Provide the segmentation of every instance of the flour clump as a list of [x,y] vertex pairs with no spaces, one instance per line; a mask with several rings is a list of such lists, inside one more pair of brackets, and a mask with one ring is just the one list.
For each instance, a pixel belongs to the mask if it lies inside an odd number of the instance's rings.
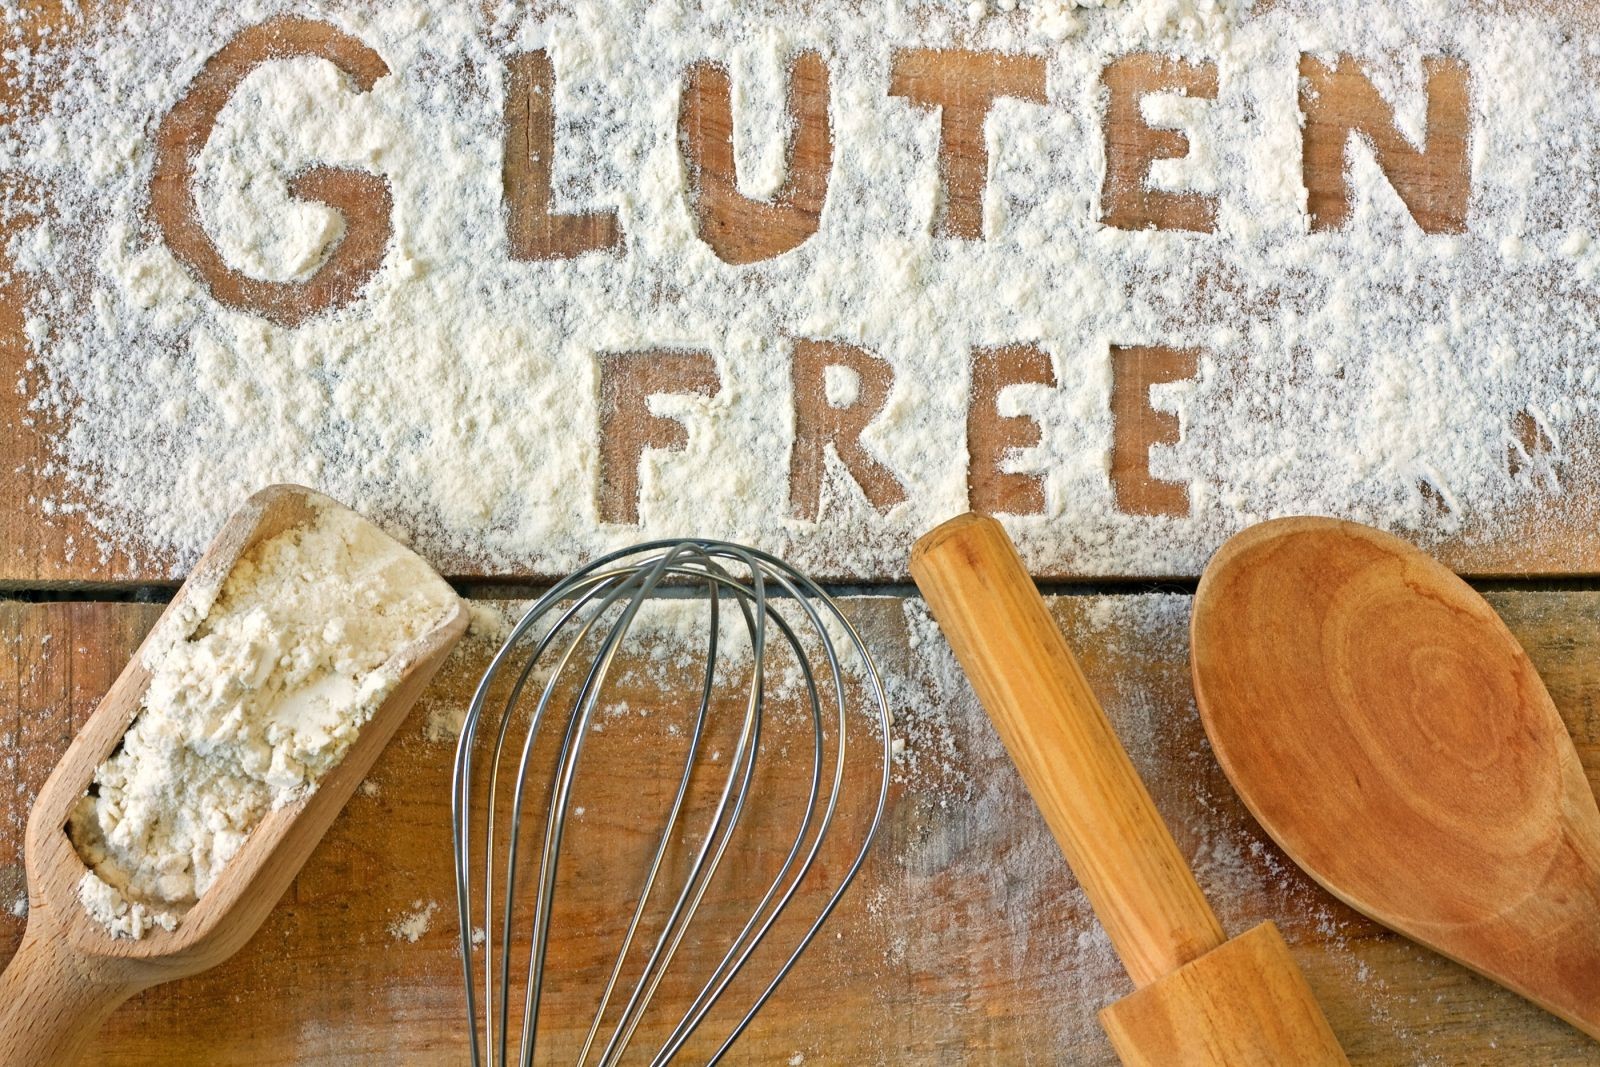
[[188,593],[191,610],[169,613],[142,656],[151,678],[137,714],[117,750],[96,769],[92,786],[72,813],[68,832],[88,869],[78,890],[86,910],[113,934],[138,938],[156,924],[170,930],[213,883],[265,815],[307,796],[344,755],[406,667],[406,648],[440,622],[458,603],[453,591],[424,561],[347,508],[316,497],[312,519],[256,544],[238,560],[210,599],[202,588]]

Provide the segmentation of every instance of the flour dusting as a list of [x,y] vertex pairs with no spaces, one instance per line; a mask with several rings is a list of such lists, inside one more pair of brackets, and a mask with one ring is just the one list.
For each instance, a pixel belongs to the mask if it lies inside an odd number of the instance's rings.
[[[44,474],[66,488],[27,502],[41,514],[82,513],[102,541],[179,574],[234,502],[273,479],[313,483],[389,523],[447,566],[559,573],[602,550],[645,537],[697,533],[759,543],[813,570],[857,578],[900,574],[914,534],[968,505],[967,434],[975,350],[1028,343],[1046,353],[1056,382],[1002,388],[999,412],[1036,423],[1039,443],[1010,450],[1001,468],[1041,478],[1042,511],[1006,520],[1034,569],[1127,574],[1193,573],[1228,533],[1268,515],[1320,511],[1468,544],[1532,508],[1586,517],[1579,492],[1595,409],[1596,185],[1595,35],[1551,15],[1419,0],[1284,0],[1261,10],[1222,0],[775,5],[565,2],[524,9],[424,0],[379,5],[185,0],[96,10],[41,40],[13,7],[6,79],[20,97],[0,143],[12,261],[27,279],[29,360],[15,383],[52,446]],[[146,211],[156,129],[206,59],[242,31],[287,10],[321,19],[375,51],[389,71],[364,92],[325,60],[301,56],[258,65],[231,95],[194,163],[196,213],[220,257],[243,277],[290,282],[313,276],[349,234],[337,210],[289,195],[289,180],[313,163],[382,176],[392,194],[392,235],[358,300],[290,327],[217,302],[152,229]],[[1455,56],[1469,69],[1471,194],[1463,234],[1423,232],[1361,135],[1348,142],[1349,220],[1333,231],[1311,231],[1301,168],[1300,55],[1353,56],[1414,145],[1426,138],[1425,60]],[[697,234],[676,129],[684,70],[708,57],[731,71],[741,189],[754,198],[783,187],[786,62],[801,50],[816,50],[829,67],[834,158],[818,231],[792,251],[748,266],[723,262]],[[981,240],[939,237],[938,116],[888,92],[893,54],[906,47],[999,50],[1044,59],[1048,100],[998,99],[987,121],[988,171]],[[1216,196],[1215,233],[1121,229],[1102,224],[1104,67],[1139,50],[1217,66],[1215,100],[1154,93],[1140,107],[1146,123],[1185,130],[1189,155],[1153,166],[1150,187]],[[898,502],[876,507],[830,452],[818,516],[800,518],[787,475],[795,434],[791,353],[800,338],[851,345],[887,365],[894,381],[860,443],[902,488]],[[509,248],[501,173],[509,59],[544,49],[554,69],[553,210],[615,214],[622,244],[569,259],[519,262]],[[639,524],[605,522],[598,506],[601,356],[667,349],[709,353],[718,389],[651,395],[648,410],[683,429],[681,447],[646,448],[639,466]],[[1188,514],[1129,514],[1110,484],[1112,347],[1153,344],[1196,350],[1194,376],[1150,389],[1151,407],[1178,416],[1179,439],[1150,449],[1150,473],[1188,497]],[[827,374],[828,402],[849,407],[871,393],[842,369]]]
[[[889,666],[886,679],[905,740],[905,757],[897,764],[891,835],[899,848],[881,859],[887,869],[862,888],[868,897],[857,936],[882,946],[885,990],[915,988],[945,1000],[920,1012],[917,1034],[890,1031],[881,1038],[881,1062],[896,1062],[897,1049],[952,1047],[969,1038],[963,1027],[973,1006],[952,991],[980,989],[984,1013],[1043,1014],[1053,1043],[1037,1051],[1047,1062],[1115,1062],[1095,1013],[1132,990],[1132,983],[925,605],[918,598],[880,607],[852,599],[849,607]],[[1256,831],[1210,755],[1189,688],[1185,654],[1191,598],[1183,594],[1049,597],[1050,611],[1081,658],[1110,721],[1227,931],[1238,933],[1267,918],[1277,919],[1292,946],[1313,939],[1340,972],[1358,965],[1323,894]],[[907,651],[894,650],[895,635],[905,635]],[[884,993],[886,1015],[898,994]]]

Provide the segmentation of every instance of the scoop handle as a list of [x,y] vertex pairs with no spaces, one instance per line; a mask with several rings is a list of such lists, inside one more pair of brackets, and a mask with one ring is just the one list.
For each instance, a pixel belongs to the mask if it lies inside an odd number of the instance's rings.
[[78,1061],[113,1010],[139,989],[139,985],[107,976],[93,961],[79,957],[54,933],[41,932],[39,923],[30,922],[19,947],[0,979],[0,1067],[68,1067]]
[[991,517],[971,513],[950,520],[922,537],[914,548],[909,569],[1136,986],[1144,988],[1224,943],[1224,933],[1114,732],[1090,686],[1004,529]]

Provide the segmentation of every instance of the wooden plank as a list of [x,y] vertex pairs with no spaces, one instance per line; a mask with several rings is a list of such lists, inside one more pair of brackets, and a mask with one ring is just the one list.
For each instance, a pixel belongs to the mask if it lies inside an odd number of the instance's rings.
[[[67,428],[47,410],[34,409],[35,391],[16,388],[17,383],[38,381],[28,370],[32,353],[24,330],[30,291],[26,276],[12,269],[9,258],[0,252],[0,377],[7,383],[0,393],[0,497],[8,503],[0,512],[0,583],[11,577],[26,583],[91,582],[138,579],[149,571],[149,564],[136,564],[127,554],[114,551],[103,559],[86,522],[71,506],[83,503],[81,495],[68,490],[62,473],[55,469],[53,439]],[[23,34],[20,44],[37,48],[46,42],[46,33],[58,33],[73,25],[59,0],[40,0],[35,9],[38,19],[7,30]],[[0,61],[0,104],[8,114],[25,113],[24,101],[13,78],[10,61]],[[11,238],[37,220],[20,215],[0,223],[0,245],[8,245]],[[37,195],[37,189],[19,188],[13,175],[0,176],[0,190]],[[44,502],[50,500],[68,505],[64,511],[47,513]]]
[[[0,493],[12,506],[0,510],[0,588],[62,583],[170,581],[179,577],[169,559],[130,552],[136,545],[98,545],[81,509],[94,504],[72,490],[57,465],[52,441],[69,427],[30,407],[32,398],[7,387],[0,396]],[[742,198],[733,183],[726,87],[712,68],[697,68],[696,92],[682,111],[681,128],[699,184],[688,191],[697,224],[726,259],[741,262],[787,249],[816,225],[834,145],[828,130],[814,131],[827,115],[827,75],[808,58],[795,66],[792,104],[808,132],[795,140],[791,179],[771,204]],[[1600,497],[1600,432],[1591,419],[1563,439],[1562,494],[1517,513],[1462,530],[1439,547],[1439,555],[1455,570],[1480,575],[1600,573],[1600,540],[1590,534],[1592,502]],[[510,237],[515,254],[531,259],[608,246],[616,240],[616,220],[608,213],[550,216],[550,122],[514,100],[509,111],[507,193],[526,197],[539,210],[513,214]],[[1117,423],[1113,440],[1106,442],[1112,497],[1121,511],[1160,516],[1187,507],[1185,486],[1152,478],[1146,461],[1150,445],[1170,442],[1178,432],[1173,419],[1147,408],[1148,384],[1191,365],[1185,353],[1151,348],[1156,374],[1119,374],[1108,403]],[[1136,106],[1114,108],[1103,133],[1108,152],[1127,166],[1111,167],[1104,196],[1108,221],[1195,230],[1210,225],[1195,197],[1161,196],[1135,184],[1151,155],[1185,151],[1181,135],[1144,126]],[[1450,213],[1439,206],[1458,204],[1465,175],[1431,168],[1390,144],[1395,181],[1418,188],[1419,220],[1448,229]],[[26,280],[8,274],[0,295],[0,381],[33,380],[23,328]],[[981,94],[973,79],[994,66],[959,51],[918,51],[906,84],[939,85],[955,99]],[[1329,73],[1319,95],[1333,121],[1356,127],[1387,123],[1381,104],[1349,70]],[[1310,128],[1305,156],[1314,213],[1332,213],[1344,161],[1343,141]],[[1171,62],[1135,56],[1113,79],[1125,95],[1174,85],[1174,78],[1199,95],[1215,91],[1215,73],[1198,68],[1179,75]],[[965,128],[951,140],[940,170],[956,177],[964,232],[972,230],[973,178],[987,173],[985,139]],[[1000,456],[1018,442],[1011,420],[969,421],[971,455]],[[599,430],[631,464],[650,430],[632,408]],[[998,506],[1037,498],[1027,485],[991,487],[980,477],[971,484],[974,497]],[[861,463],[852,471],[875,504],[896,500],[893,480]],[[465,577],[486,576],[486,563],[468,550],[438,561],[448,572]],[[512,86],[544,86],[552,75],[547,66],[525,60],[510,73]],[[1120,576],[1086,571],[1069,559],[1045,560],[1038,573],[1057,578]],[[798,500],[815,497],[816,468],[793,462],[789,474]],[[44,4],[36,26],[55,25],[70,37],[83,23],[65,19],[54,2]],[[601,514],[629,516],[629,502],[608,501],[609,486],[595,486]],[[1550,4],[1553,14],[1579,25],[1594,21],[1587,7]],[[834,571],[850,578],[903,579],[903,568],[891,565],[865,576],[842,564]],[[205,281],[225,299],[238,299],[238,278],[207,277]],[[171,182],[158,182],[151,212],[171,214]],[[326,179],[336,187],[354,172],[331,171]],[[1458,101],[1465,89],[1454,82],[1441,94]],[[204,234],[186,234],[196,248],[206,244]],[[613,485],[629,487],[638,480],[619,476]],[[546,574],[500,574],[492,576],[546,578]]]
[[[1094,1012],[1131,989],[1021,784],[917,601],[880,597],[847,601],[884,669],[905,741],[881,841],[832,923],[748,1034],[741,1063],[1113,1063]],[[373,793],[358,793],[255,940],[222,968],[142,994],[113,1017],[97,1048],[103,1061],[117,1064],[460,1063],[462,1030],[447,819],[448,719],[463,707],[491,648],[477,640],[459,650],[372,773]],[[1185,659],[1187,599],[1176,595],[1053,599],[1058,618],[1227,931],[1235,934],[1268,917],[1277,921],[1354,1063],[1569,1064],[1593,1062],[1595,1046],[1569,1027],[1470,973],[1375,927],[1333,901],[1297,872],[1252,825],[1209,755],[1190,697]],[[20,896],[19,842],[28,799],[158,612],[139,604],[6,604],[0,609],[0,906]],[[665,716],[659,686],[681,686],[690,666],[669,634],[660,646],[625,657],[619,682],[632,710],[607,715],[580,830],[598,850],[567,873],[588,886],[573,898],[585,909],[620,890],[604,861],[637,849],[636,811],[652,808]],[[1600,787],[1600,679],[1591,650],[1600,646],[1600,592],[1513,592],[1490,597],[1539,667],[1574,736],[1591,782]],[[549,1023],[562,1041],[586,1021],[577,992],[559,997]],[[436,903],[430,926],[414,944],[396,937],[390,926]],[[569,965],[607,939],[569,930],[557,942]],[[16,946],[23,920],[0,907],[0,960]],[[793,794],[770,801],[769,820],[793,816]]]

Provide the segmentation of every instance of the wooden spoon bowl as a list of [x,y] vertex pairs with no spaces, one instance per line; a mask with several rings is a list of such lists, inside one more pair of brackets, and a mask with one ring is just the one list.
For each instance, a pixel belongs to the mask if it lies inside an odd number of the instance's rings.
[[1258,525],[1227,541],[1207,567],[1196,594],[1191,630],[1191,665],[1199,711],[1217,758],[1247,807],[1283,850],[1322,886],[1354,909],[1514,990],[1593,1036],[1600,1036],[1600,813],[1565,726],[1525,652],[1485,600],[1450,571],[1406,542],[1356,523],[1297,517]]
[[[151,985],[203,971],[231,956],[253,935],[374,762],[467,625],[466,605],[458,603],[454,612],[395,656],[402,676],[338,764],[324,775],[310,795],[267,814],[173,931],[155,927],[139,939],[115,938],[87,913],[77,895],[86,869],[67,833],[68,818],[101,763],[114,752],[137,713],[150,679],[141,647],[81,729],[39,793],[29,817],[25,847],[29,910],[24,940],[0,980],[0,1064],[11,1066],[73,1063],[110,1011],[132,994]],[[325,498],[299,486],[277,484],[254,495],[232,515],[145,640],[147,646],[170,616],[193,609],[203,613],[240,556],[259,542],[310,520]]]

